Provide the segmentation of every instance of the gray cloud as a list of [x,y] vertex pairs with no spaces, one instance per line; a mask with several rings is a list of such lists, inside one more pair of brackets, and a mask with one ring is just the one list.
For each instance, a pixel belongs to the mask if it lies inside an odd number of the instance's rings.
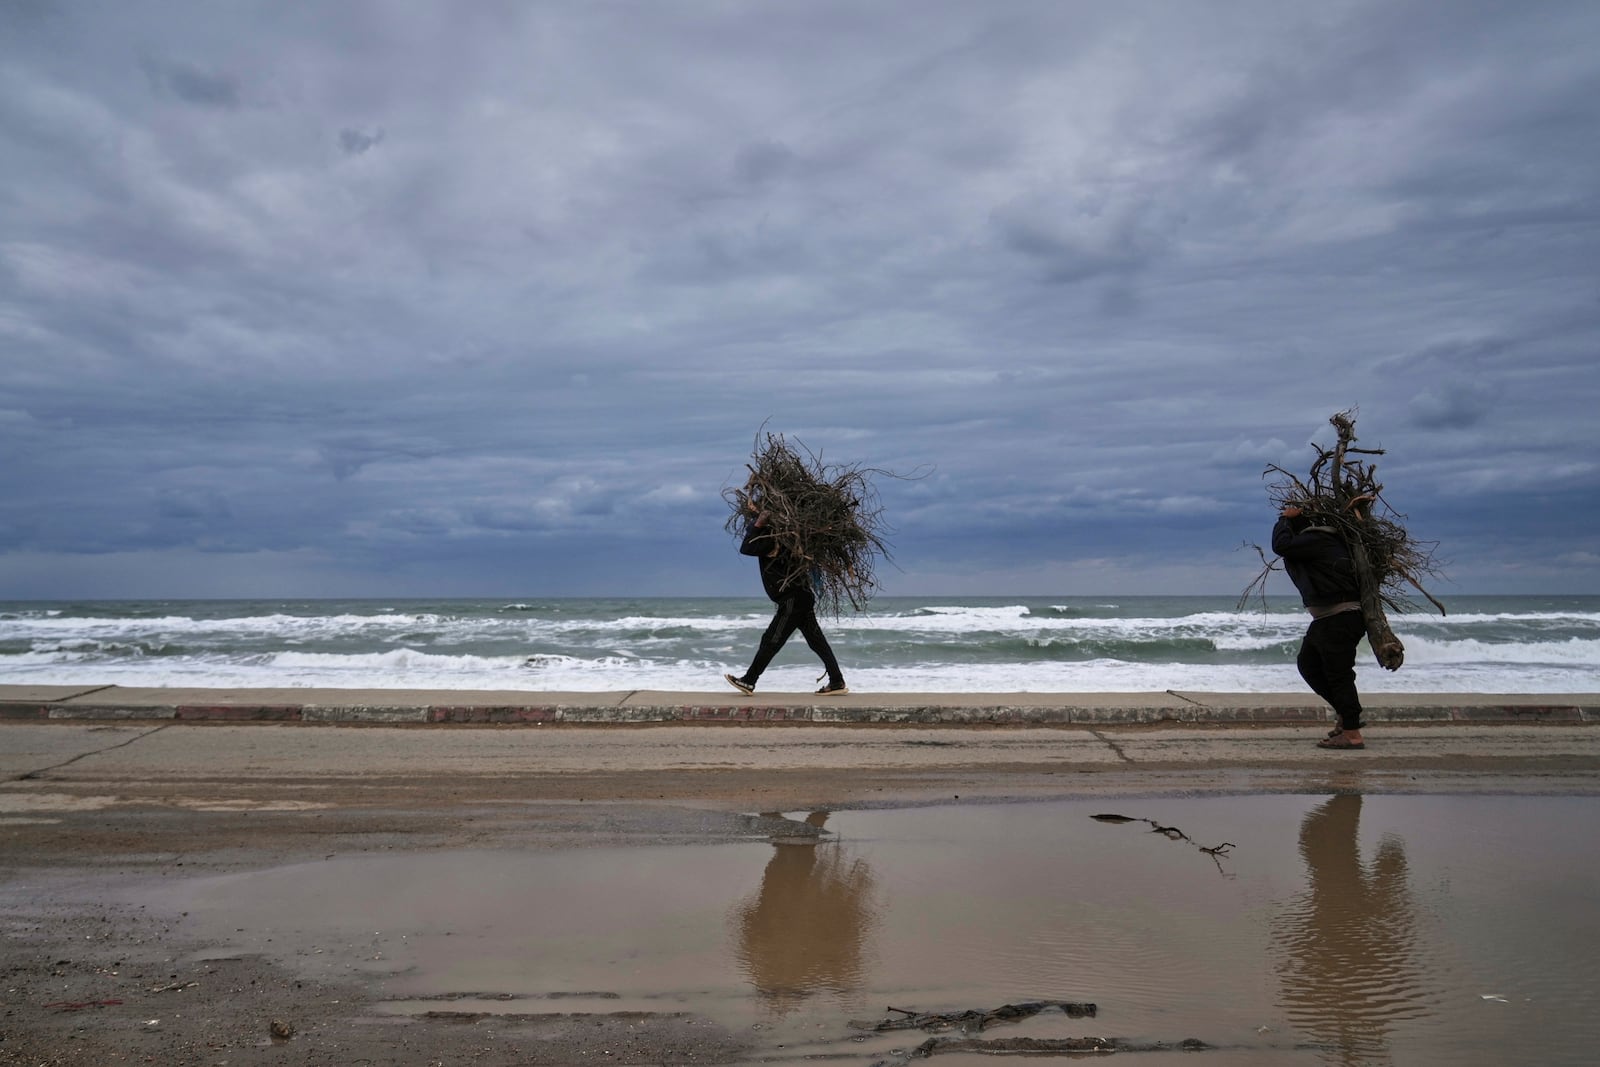
[[733,166],[735,179],[744,185],[761,186],[769,184],[795,168],[797,159],[793,151],[781,143],[770,141],[763,141],[742,147],[736,152]]
[[148,61],[146,65],[146,74],[153,88],[160,92],[166,92],[187,103],[199,106],[232,110],[241,105],[241,90],[235,79],[226,74],[205,71],[182,62],[162,62]]
[[1068,284],[1103,275],[1131,275],[1149,266],[1169,242],[1169,233],[1178,223],[1156,217],[1161,213],[1149,202],[1121,202],[1104,195],[1082,198],[1059,199],[1034,197],[998,206],[991,217],[1003,245],[1039,262],[1048,281]]
[[[113,6],[90,18],[68,8],[0,9],[0,155],[0,364],[0,595],[183,594],[186,573],[208,592],[367,592],[748,592],[749,577],[722,534],[722,500],[763,422],[833,456],[933,475],[882,487],[898,545],[890,591],[1042,591],[1040,582],[1140,584],[1232,593],[1254,570],[1228,554],[1262,535],[1265,464],[1304,465],[1329,413],[1356,405],[1394,502],[1454,560],[1464,586],[1568,589],[1600,580],[1588,423],[1600,391],[1596,110],[1600,13],[1590,5],[1366,3],[1128,9],[1023,2],[998,9],[939,1],[914,5],[810,4],[782,9],[511,5]],[[1516,535],[1499,536],[1503,500],[1523,508]],[[1563,573],[1519,565],[1530,556],[1571,561]]]
[[362,155],[383,142],[386,133],[381,129],[369,133],[355,128],[344,128],[339,131],[338,139],[341,149],[346,153],[352,155]]
[[1412,418],[1417,425],[1428,428],[1448,428],[1459,429],[1469,427],[1481,421],[1493,406],[1493,397],[1486,388],[1471,383],[1446,382],[1435,388],[1425,390],[1413,397],[1409,405]]

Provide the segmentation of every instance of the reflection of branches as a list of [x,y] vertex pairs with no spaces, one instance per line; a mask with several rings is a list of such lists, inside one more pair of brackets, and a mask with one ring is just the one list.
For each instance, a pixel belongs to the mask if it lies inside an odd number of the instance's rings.
[[1190,843],[1199,851],[1212,857],[1220,872],[1224,873],[1219,857],[1226,855],[1233,848],[1237,846],[1230,842],[1224,842],[1215,846],[1204,846],[1199,844],[1178,828],[1164,825],[1147,818],[1130,817],[1117,814],[1096,814],[1091,817],[1098,821],[1112,823],[1145,822],[1153,828],[1149,832],[1161,834],[1171,840],[1180,840]]

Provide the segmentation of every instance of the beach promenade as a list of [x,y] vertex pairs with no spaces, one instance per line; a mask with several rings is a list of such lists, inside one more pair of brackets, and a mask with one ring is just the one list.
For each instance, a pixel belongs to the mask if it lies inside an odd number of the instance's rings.
[[211,690],[0,686],[0,809],[16,813],[106,805],[125,810],[151,804],[209,810],[361,809],[390,804],[446,808],[501,802],[669,801],[747,811],[964,797],[1113,792],[1276,792],[1331,788],[1371,791],[1491,791],[1504,789],[1600,794],[1600,695],[1373,695],[1367,701],[1368,745],[1363,752],[1328,752],[1315,746],[1332,714],[1310,694],[1134,693],[845,695],[633,692],[585,693],[371,690]]
[[[312,724],[552,724],[771,723],[963,725],[1312,724],[1332,720],[1328,707],[1309,693],[1219,693],[1168,691],[1123,693],[861,693],[824,697],[806,693],[668,692],[589,692],[306,689],[213,689],[0,685],[0,720],[107,720],[201,722],[296,722]],[[1379,694],[1363,694],[1368,719],[1375,723],[1600,723],[1600,694]]]

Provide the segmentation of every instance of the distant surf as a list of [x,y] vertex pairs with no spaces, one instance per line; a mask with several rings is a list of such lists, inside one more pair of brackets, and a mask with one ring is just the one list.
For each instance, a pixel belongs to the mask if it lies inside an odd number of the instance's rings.
[[[222,687],[301,687],[569,691],[721,689],[721,673],[745,666],[770,615],[770,604],[756,599],[676,598],[499,598],[479,600],[341,600],[0,602],[0,684]],[[1229,597],[1050,597],[1036,598],[880,598],[866,612],[824,621],[853,689],[864,692],[1298,691],[1304,689],[1293,663],[1306,618],[1292,601],[1278,600],[1240,612]],[[1600,691],[1600,597],[1453,597],[1450,615],[1397,615],[1391,619],[1407,647],[1407,665],[1397,674],[1383,673],[1363,650],[1360,685],[1371,692],[1579,693]],[[812,690],[819,667],[797,637],[763,680],[763,690]]]

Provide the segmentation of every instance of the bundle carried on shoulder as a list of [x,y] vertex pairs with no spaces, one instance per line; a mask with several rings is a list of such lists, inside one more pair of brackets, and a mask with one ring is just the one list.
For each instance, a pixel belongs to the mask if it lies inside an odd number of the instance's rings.
[[722,492],[732,511],[725,528],[741,539],[761,514],[791,573],[782,576],[784,584],[809,584],[820,607],[837,615],[846,603],[858,611],[865,607],[877,585],[874,568],[877,557],[889,558],[889,547],[883,536],[882,508],[870,477],[887,472],[854,464],[827,464],[797,441],[793,445],[780,434],[767,432],[759,439],[748,464],[749,476],[744,485]]
[[[1360,458],[1383,455],[1385,450],[1356,447],[1354,411],[1346,410],[1329,417],[1338,435],[1333,447],[1317,447],[1318,455],[1304,480],[1278,465],[1269,465],[1263,475],[1278,478],[1268,486],[1269,498],[1277,511],[1289,505],[1298,506],[1312,525],[1333,528],[1345,542],[1356,570],[1369,642],[1380,664],[1391,671],[1399,668],[1404,658],[1404,646],[1390,628],[1385,608],[1401,614],[1418,606],[1409,596],[1414,589],[1444,615],[1445,606],[1423,587],[1422,578],[1436,575],[1435,542],[1416,541],[1403,524],[1404,516],[1394,511],[1383,496],[1383,485],[1376,480],[1376,463]],[[1277,567],[1262,554],[1265,567],[1240,598],[1241,607],[1257,590],[1264,589],[1266,578]]]

